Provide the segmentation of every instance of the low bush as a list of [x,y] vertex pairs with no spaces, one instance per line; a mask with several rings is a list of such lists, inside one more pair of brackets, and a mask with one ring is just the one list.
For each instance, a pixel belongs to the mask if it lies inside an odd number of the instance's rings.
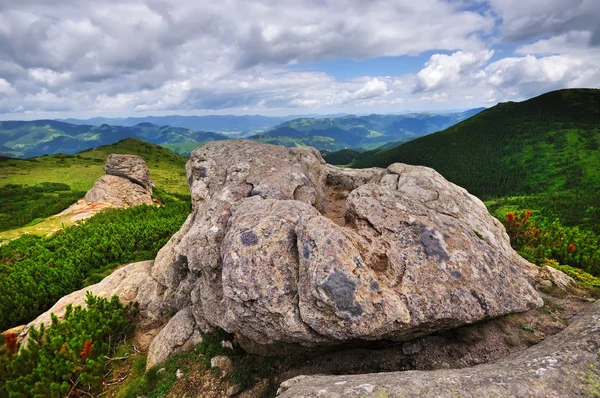
[[46,310],[63,296],[83,287],[85,282],[95,282],[94,278],[89,279],[98,271],[105,274],[119,265],[130,262],[153,259],[159,250],[181,226],[190,212],[189,202],[173,201],[163,206],[139,206],[127,209],[111,210],[100,213],[80,225],[68,227],[47,238],[31,235],[26,235],[0,247],[0,331],[28,322]]
[[51,324],[47,327],[43,324],[38,328],[32,327],[25,347],[18,351],[5,340],[6,349],[0,360],[0,397],[52,397],[91,396],[102,392],[107,358],[113,354],[116,348],[133,330],[132,318],[135,313],[135,307],[131,305],[124,306],[115,295],[109,300],[105,298],[97,297],[88,292],[86,299],[86,308],[68,306],[62,321],[53,314]]
[[600,236],[589,230],[581,230],[577,227],[566,227],[557,220],[545,223],[543,219],[533,220],[533,213],[530,209],[523,212],[509,212],[505,217],[504,224],[511,241],[511,245],[524,257],[530,261],[540,265],[549,260],[554,260],[560,264],[580,269],[595,276],[600,276]]

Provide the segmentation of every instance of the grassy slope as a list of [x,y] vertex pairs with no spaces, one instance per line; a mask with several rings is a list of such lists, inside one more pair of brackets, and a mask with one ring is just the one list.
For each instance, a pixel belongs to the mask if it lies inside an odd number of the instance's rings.
[[[167,149],[136,139],[127,139],[117,143],[104,146],[85,151],[77,155],[51,155],[30,159],[18,159],[0,158],[0,189],[9,184],[18,184],[32,186],[45,182],[64,183],[70,186],[72,191],[81,191],[82,195],[93,186],[95,180],[105,174],[103,168],[106,157],[111,153],[132,154],[141,156],[148,164],[150,171],[150,175],[158,188],[171,193],[189,195],[185,174],[185,168],[186,158]],[[31,233],[45,235],[72,223],[69,216],[51,217],[42,220],[36,217],[46,217],[47,215],[36,215],[33,221],[21,227],[0,231],[0,242],[14,239],[24,234]]]
[[157,186],[169,192],[185,194],[189,193],[185,176],[185,168],[186,158],[165,148],[136,139],[126,139],[117,143],[104,146],[84,151],[76,155],[51,155],[28,159],[0,159],[0,186],[11,184],[24,184],[31,185],[43,182],[67,183],[73,190],[86,191],[92,187],[96,179],[105,174],[103,168],[106,157],[110,154],[114,153],[140,155],[147,162],[151,177]]
[[583,188],[590,191],[600,189],[600,90],[588,89],[571,89],[552,92],[520,103],[502,103],[441,132],[412,141],[390,150],[380,152],[355,162],[354,167],[386,166],[394,162],[425,165],[434,168],[450,180],[483,198],[533,194]]

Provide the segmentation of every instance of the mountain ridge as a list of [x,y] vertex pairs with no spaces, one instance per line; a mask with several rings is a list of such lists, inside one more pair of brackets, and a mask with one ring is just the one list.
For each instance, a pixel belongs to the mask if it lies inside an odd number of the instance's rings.
[[[208,141],[239,138],[244,135],[226,135],[216,132],[172,126],[164,123],[170,120],[160,117],[156,118],[127,119],[129,123],[137,122],[130,126],[111,125],[104,123],[98,125],[86,124],[71,124],[67,122],[47,119],[28,121],[8,121],[0,122],[0,155],[12,157],[25,158],[61,152],[69,155],[85,149],[108,144],[130,137],[139,138],[150,143],[162,145],[181,154],[188,156],[197,147]],[[253,140],[292,147],[297,146],[313,146],[321,150],[333,151],[349,147],[375,147],[394,141],[405,141],[434,131],[463,119],[472,113],[480,110],[476,109],[461,113],[440,115],[434,114],[387,115],[375,115],[363,116],[347,115],[340,118],[300,118],[283,122],[261,134],[250,136]],[[236,123],[246,123],[249,118],[237,117]],[[222,117],[215,116],[209,119],[218,124]],[[394,129],[392,133],[388,130],[382,131],[387,127]],[[97,122],[104,122],[110,119],[98,119]],[[225,129],[224,124],[215,130]],[[260,116],[259,121],[267,118]],[[270,117],[271,123],[276,119]]]
[[443,129],[480,112],[486,108],[475,108],[464,112],[443,114],[417,113],[398,115],[387,115],[373,114],[365,116],[347,115],[340,118],[300,118],[285,122],[262,133],[248,137],[259,142],[288,146],[303,145],[313,146],[320,150],[334,151],[351,148],[374,149],[385,144],[398,141],[405,142],[434,132]]

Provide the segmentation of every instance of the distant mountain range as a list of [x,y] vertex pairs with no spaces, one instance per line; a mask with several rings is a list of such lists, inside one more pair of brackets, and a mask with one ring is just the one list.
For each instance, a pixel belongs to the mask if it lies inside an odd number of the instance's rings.
[[[386,144],[391,147],[421,136],[443,129],[480,112],[482,108],[456,113],[438,114],[378,115],[360,116],[348,115],[337,118],[302,118],[291,120],[261,116],[176,116],[114,119],[98,118],[85,121],[73,119],[69,122],[52,120],[16,121],[0,122],[0,156],[25,158],[58,153],[72,154],[90,148],[113,143],[126,138],[136,138],[168,148],[183,155],[189,155],[192,150],[208,141],[228,139],[243,136],[249,131],[266,130],[262,133],[251,135],[250,140],[288,146],[313,146],[320,150],[334,151],[346,148],[370,149]],[[246,133],[230,134],[234,130],[245,131]],[[229,136],[218,132],[228,130]],[[180,126],[174,126],[166,123],[174,123]]]
[[313,146],[321,150],[333,151],[350,148],[373,149],[392,142],[394,146],[431,133],[447,128],[484,110],[486,108],[478,108],[462,112],[442,114],[419,113],[400,115],[376,115],[361,116],[349,115],[338,118],[301,118],[285,122],[262,133],[248,137],[261,142],[289,146],[302,145]]
[[99,126],[83,125],[77,125],[51,120],[38,120],[34,121],[12,121],[0,122],[0,156],[24,158],[59,153],[72,154],[87,149],[116,142],[126,138],[138,138],[151,143],[162,145],[174,150],[194,148],[207,141],[228,139],[225,135],[215,133],[168,126],[159,126],[148,123],[141,123],[133,127],[104,125]]
[[[99,126],[105,124],[119,126],[135,126],[141,123],[150,123],[161,126],[168,126],[179,127],[193,130],[210,131],[222,133],[240,138],[271,128],[281,123],[301,117],[297,115],[292,115],[277,117],[271,117],[259,115],[246,115],[242,116],[226,115],[186,116],[173,115],[171,116],[155,116],[139,117],[117,118],[106,118],[100,117],[88,119],[59,119],[59,121],[79,125],[86,125]],[[337,114],[333,115],[321,115],[316,117],[338,117],[345,116],[345,114]]]

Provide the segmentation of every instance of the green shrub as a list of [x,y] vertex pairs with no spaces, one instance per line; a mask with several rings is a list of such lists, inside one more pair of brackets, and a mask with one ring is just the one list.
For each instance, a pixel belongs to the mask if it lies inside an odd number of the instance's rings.
[[0,188],[0,231],[6,230],[12,228],[24,226],[38,219],[42,219],[58,213],[64,210],[84,196],[86,192],[76,191],[72,191],[70,186],[62,183],[54,183],[45,182],[31,186],[15,184],[10,184]]
[[46,310],[61,297],[83,287],[85,283],[100,279],[93,274],[100,272],[106,274],[119,265],[130,262],[153,259],[159,250],[181,226],[190,212],[189,202],[173,201],[164,206],[139,206],[127,209],[111,210],[100,213],[80,225],[69,227],[48,238],[31,235],[26,235],[0,247],[0,331],[27,322]]
[[136,311],[132,305],[124,306],[115,295],[110,300],[94,296],[88,292],[86,298],[86,308],[68,306],[62,321],[53,314],[51,324],[47,329],[43,323],[39,329],[32,327],[26,345],[15,355],[5,354],[0,360],[0,397],[60,397],[96,394],[102,391],[102,382],[105,372],[105,358],[113,354],[115,347],[125,339],[133,330],[132,317]]
[[566,265],[560,265],[556,263],[548,263],[545,265],[549,265],[563,272],[577,281],[578,281],[587,287],[598,289],[600,289],[600,278],[594,276],[578,268],[573,267]]
[[548,260],[554,260],[561,264],[577,268],[593,275],[600,276],[600,236],[589,230],[581,230],[577,227],[566,227],[557,220],[549,223],[541,219],[533,221],[533,211],[527,210],[525,212],[507,213],[503,221],[511,241],[511,245],[526,259],[539,265]]

